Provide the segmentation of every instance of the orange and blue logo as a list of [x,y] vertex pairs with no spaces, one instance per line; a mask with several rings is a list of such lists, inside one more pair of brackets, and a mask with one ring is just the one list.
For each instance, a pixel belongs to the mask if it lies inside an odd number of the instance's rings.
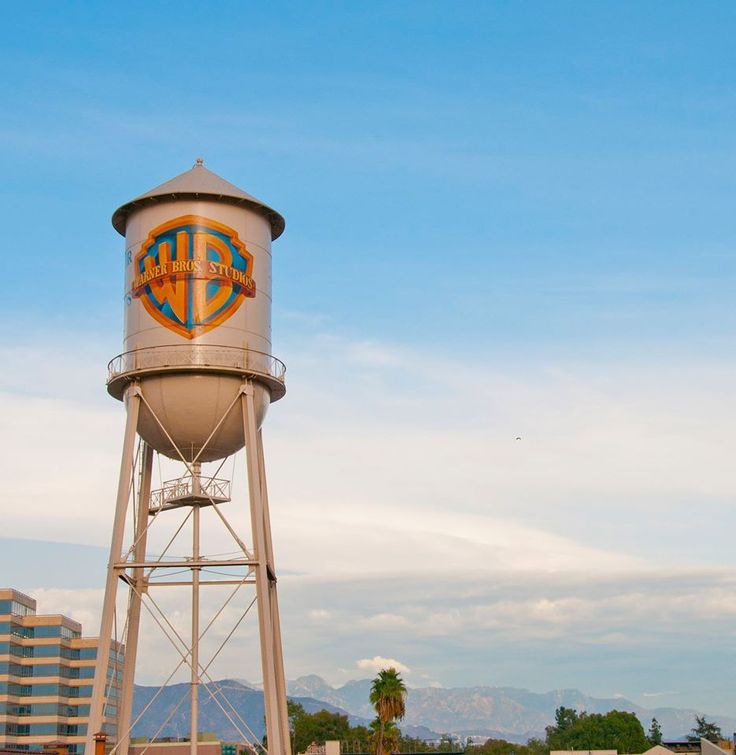
[[236,232],[227,226],[199,216],[187,215],[168,222],[153,229],[135,257],[132,295],[140,299],[147,312],[158,322],[183,337],[193,339],[223,323],[236,312],[245,298],[253,298],[256,294],[256,285],[253,276],[253,256],[239,239]]

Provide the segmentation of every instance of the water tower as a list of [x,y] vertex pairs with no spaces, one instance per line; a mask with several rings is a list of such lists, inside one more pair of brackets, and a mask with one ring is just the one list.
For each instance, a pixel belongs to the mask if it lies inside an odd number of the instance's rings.
[[[282,215],[207,169],[199,158],[193,168],[123,205],[113,214],[112,225],[125,239],[125,328],[123,353],[110,362],[107,389],[112,396],[124,402],[127,416],[86,746],[87,755],[94,753],[93,735],[118,724],[112,754],[126,755],[132,726],[132,695],[142,611],[147,612],[176,648],[179,662],[170,679],[183,667],[190,677],[191,753],[196,755],[200,693],[210,695],[242,735],[247,725],[225,699],[207,685],[210,660],[200,657],[200,642],[212,624],[200,620],[200,590],[209,586],[233,586],[226,603],[257,607],[268,751],[273,755],[290,755],[290,746],[275,571],[270,526],[261,427],[268,405],[285,395],[284,365],[271,354],[271,242],[285,230]],[[224,460],[244,448],[247,472],[251,541],[227,517],[238,501],[231,501],[231,480],[219,471],[205,476],[201,465]],[[164,552],[153,556],[147,547],[150,529],[176,513],[183,520],[174,537],[187,537],[187,554],[172,559]],[[200,519],[204,513],[220,521],[234,542],[235,555],[209,557],[200,536]],[[111,683],[108,664],[111,636],[122,630],[127,652],[118,675],[120,687],[117,709],[104,709],[105,687]],[[177,607],[191,612],[191,627],[182,635],[156,600],[156,591],[163,585],[184,590]],[[180,463],[181,475],[152,489],[153,455],[160,454]],[[128,592],[126,616],[116,616],[117,587],[122,583]],[[243,601],[241,586],[255,586],[255,598]]]

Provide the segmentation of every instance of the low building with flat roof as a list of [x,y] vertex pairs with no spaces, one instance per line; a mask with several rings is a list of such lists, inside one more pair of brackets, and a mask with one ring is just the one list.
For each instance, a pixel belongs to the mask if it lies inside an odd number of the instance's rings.
[[[190,738],[180,737],[161,737],[154,740],[143,738],[136,738],[132,739],[129,746],[128,755],[143,755],[144,751],[148,755],[191,755]],[[242,742],[229,742],[221,741],[213,732],[199,732],[197,746],[199,755],[257,755],[250,744]]]

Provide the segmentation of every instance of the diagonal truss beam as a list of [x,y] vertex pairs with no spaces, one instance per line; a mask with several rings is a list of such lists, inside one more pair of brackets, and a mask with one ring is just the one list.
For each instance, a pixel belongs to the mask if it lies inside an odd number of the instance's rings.
[[[150,616],[179,656],[174,670],[133,722],[129,702],[127,712],[123,698],[117,738],[110,755],[125,755],[130,733],[183,667],[191,671],[191,686],[158,730],[157,737],[189,696],[192,704],[191,755],[197,752],[197,713],[199,688],[203,682],[208,695],[242,738],[267,755],[267,751],[233,704],[220,684],[212,679],[209,670],[255,604],[258,610],[264,685],[264,700],[269,748],[273,755],[290,755],[290,747],[274,563],[261,433],[257,426],[253,384],[245,379],[240,390],[220,418],[192,461],[188,460],[135,382],[128,388],[126,432],[105,598],[109,605],[110,583],[125,582],[128,587],[128,612],[123,633],[135,646],[139,629],[141,608]],[[134,449],[138,421],[143,407],[149,412],[190,475],[199,475],[201,455],[236,406],[241,416],[244,436],[253,545],[251,550],[242,540],[207,489],[199,503],[194,503],[158,557],[148,556],[146,550],[149,530],[162,511],[150,511],[150,479],[153,451],[143,441]],[[201,641],[244,584],[256,586],[256,594],[206,663],[200,662],[199,653]],[[149,587],[186,586],[192,589],[192,637],[184,639],[150,592]],[[241,555],[221,554],[217,557],[208,557],[199,553],[199,530],[200,506],[210,506],[234,540]],[[199,627],[199,587],[206,585],[233,585],[233,589],[201,633]],[[170,556],[164,560],[190,520],[192,525],[191,557]],[[122,543],[127,509],[131,506],[131,491],[133,498],[133,537],[131,546],[123,553]],[[99,692],[98,673],[109,654],[109,636],[108,647],[103,653],[102,642],[99,648],[93,699],[106,696]],[[135,651],[123,661],[124,687],[132,686],[135,658]],[[88,730],[89,737],[102,729],[103,709],[98,714],[99,726],[93,726],[92,710]],[[170,578],[182,571],[191,573],[191,581]],[[199,578],[205,572],[238,579]],[[137,491],[135,483],[136,469],[142,475]],[[105,614],[103,609],[103,625],[100,636],[104,638]],[[216,475],[228,460],[227,456],[219,465]],[[243,569],[243,576],[227,573]],[[110,622],[115,622],[115,613],[112,609]]]
[[[143,394],[141,392],[141,400],[151,414],[158,425],[180,458],[190,475],[194,476],[195,472],[193,468],[194,462],[188,462],[181,450],[172,438],[168,431]],[[249,557],[252,555],[245,544],[237,534],[220,510],[218,505],[210,494],[206,491],[203,492],[216,512],[218,516],[241,550]],[[226,411],[218,424],[220,425],[235,405],[242,394],[239,393],[235,400]],[[212,436],[212,433],[206,442],[208,443]],[[204,450],[205,444],[200,451]]]

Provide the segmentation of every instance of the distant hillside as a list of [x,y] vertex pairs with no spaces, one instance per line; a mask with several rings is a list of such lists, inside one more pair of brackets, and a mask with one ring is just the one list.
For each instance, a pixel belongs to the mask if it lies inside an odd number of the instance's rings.
[[[248,735],[247,725],[258,740],[264,736],[264,709],[262,691],[251,688],[236,680],[223,680],[201,686],[199,713],[199,731],[213,731],[226,740],[241,740],[238,728]],[[133,729],[133,736],[151,737],[157,734],[169,715],[174,711],[171,718],[161,731],[159,736],[190,736],[189,684],[174,684],[165,688]],[[159,688],[135,685],[132,716],[134,721],[155,695]],[[301,704],[308,713],[324,709],[334,712],[347,713],[327,703],[300,696],[291,698]],[[213,699],[213,695],[219,700],[220,705]]]
[[[464,736],[477,735],[523,742],[533,736],[543,737],[545,727],[553,722],[555,709],[561,705],[581,710],[604,713],[613,709],[629,711],[637,714],[646,729],[654,715],[661,724],[666,738],[683,738],[692,729],[696,710],[669,708],[646,709],[622,698],[606,699],[589,697],[577,690],[556,690],[542,694],[511,687],[483,687],[466,688],[413,688],[409,690],[406,719],[400,724],[404,734],[431,740],[446,732]],[[257,738],[262,738],[264,731],[262,691],[241,680],[230,679],[203,686],[200,696],[200,731],[214,731],[224,739],[240,739],[238,727],[244,731],[249,727]],[[308,675],[287,683],[289,696],[310,712],[324,709],[349,715],[352,725],[365,724],[375,715],[368,702],[370,679],[352,681],[334,688],[317,675]],[[161,736],[187,736],[189,732],[188,684],[177,684],[165,688],[132,732],[134,736],[154,736],[172,711],[171,721],[161,730]],[[136,686],[134,697],[134,720],[155,694],[157,687]],[[725,733],[736,730],[736,718],[708,714],[709,718],[717,721]],[[228,715],[212,698],[208,690],[217,696]],[[222,698],[223,693],[236,712]]]
[[[654,715],[662,726],[665,737],[674,739],[683,738],[693,726],[695,714],[703,712],[689,709],[665,708],[646,709],[622,698],[605,699],[590,697],[575,689],[537,693],[518,688],[481,686],[468,688],[411,688],[407,703],[407,713],[402,729],[409,725],[423,725],[434,731],[468,735],[479,735],[501,737],[514,741],[524,742],[531,736],[543,737],[546,726],[553,723],[555,709],[561,705],[590,712],[603,713],[615,709],[634,712],[647,729]],[[289,694],[303,695],[322,700],[356,715],[369,718],[372,714],[368,701],[370,679],[352,681],[340,687],[334,688],[317,675],[308,675],[288,683]],[[717,720],[725,733],[736,729],[736,718],[708,714],[709,718]]]

